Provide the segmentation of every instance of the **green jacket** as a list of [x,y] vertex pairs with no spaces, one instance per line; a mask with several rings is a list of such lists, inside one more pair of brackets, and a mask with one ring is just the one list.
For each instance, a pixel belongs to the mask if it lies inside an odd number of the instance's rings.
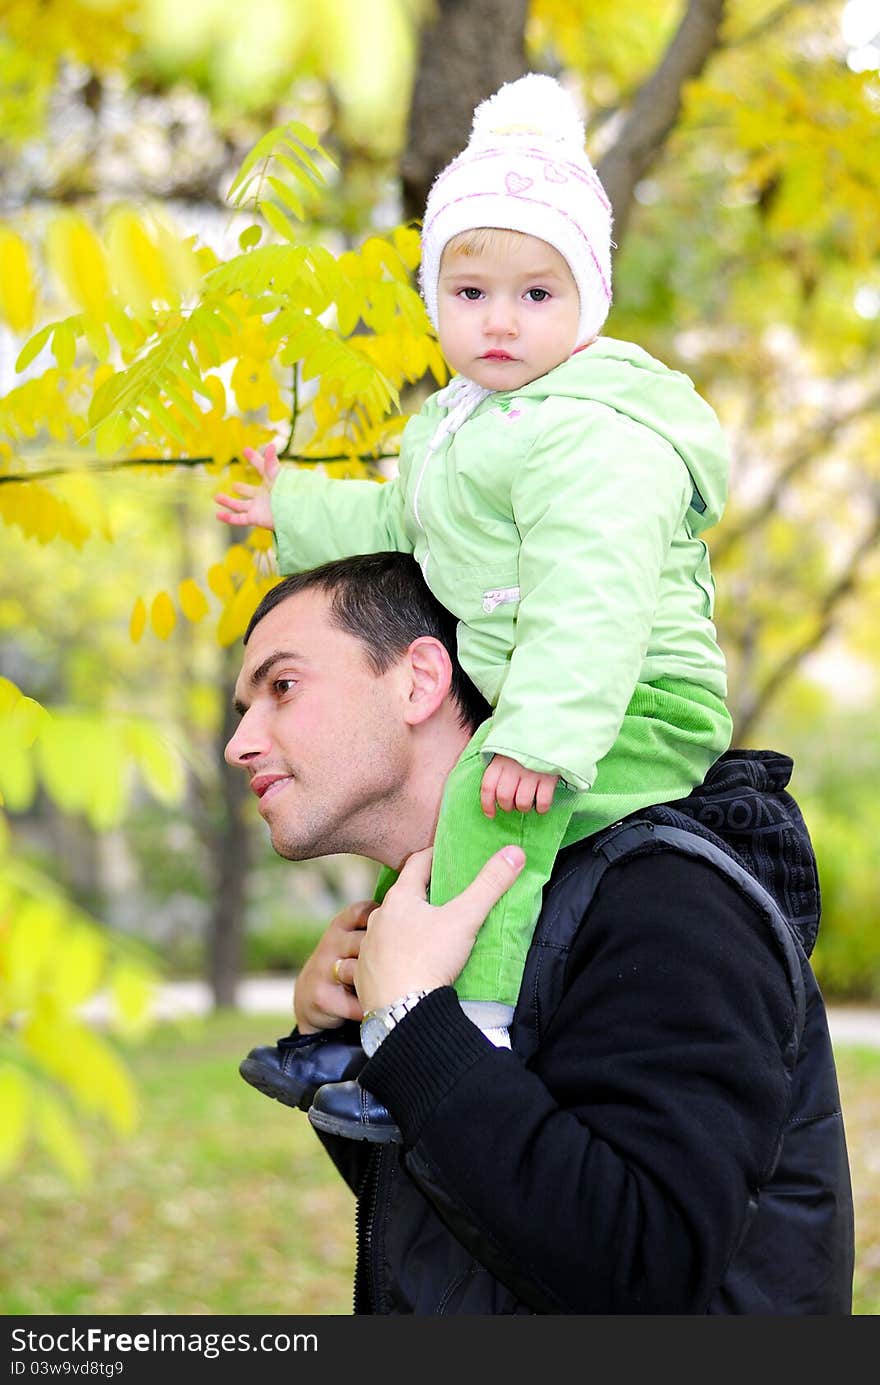
[[273,486],[272,504],[279,569],[286,574],[352,554],[390,550],[413,552],[434,594],[457,618],[460,662],[496,711],[482,754],[507,753],[529,769],[557,773],[574,790],[590,789],[598,763],[614,742],[636,684],[666,678],[691,681],[722,699],[726,693],[725,663],[712,622],[714,589],[706,547],[699,534],[719,519],[727,492],[727,447],[717,418],[685,375],[672,371],[633,344],[603,338],[516,392],[488,394],[458,430],[432,451],[430,443],[445,412],[441,392],[430,397],[404,430],[398,476],[384,483],[338,479],[285,467]]

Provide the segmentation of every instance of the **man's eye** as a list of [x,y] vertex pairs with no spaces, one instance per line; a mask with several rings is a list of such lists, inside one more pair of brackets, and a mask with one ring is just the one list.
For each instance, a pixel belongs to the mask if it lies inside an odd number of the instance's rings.
[[549,291],[541,288],[533,288],[527,292],[526,297],[530,299],[534,302],[542,302],[550,297]]
[[460,294],[469,301],[477,301],[482,295],[481,290],[475,287],[466,287],[460,290]]
[[273,681],[273,689],[279,696],[283,696],[297,684],[297,680],[290,678],[280,678]]

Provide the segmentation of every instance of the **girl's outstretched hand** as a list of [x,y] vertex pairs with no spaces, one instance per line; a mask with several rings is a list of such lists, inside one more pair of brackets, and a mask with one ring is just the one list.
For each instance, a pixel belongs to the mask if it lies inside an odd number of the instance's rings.
[[263,453],[245,447],[243,454],[263,478],[262,485],[256,486],[241,482],[234,483],[235,496],[219,493],[213,497],[217,506],[216,516],[220,521],[233,526],[255,526],[270,530],[274,528],[270,499],[272,486],[280,470],[275,444],[269,444]]

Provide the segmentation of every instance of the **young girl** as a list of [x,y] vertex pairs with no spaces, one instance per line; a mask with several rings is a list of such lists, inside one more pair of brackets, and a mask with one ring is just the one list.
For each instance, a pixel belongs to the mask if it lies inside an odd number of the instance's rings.
[[[530,73],[477,107],[470,144],[436,179],[428,199],[422,229],[421,291],[454,378],[406,425],[397,477],[385,484],[332,479],[247,453],[265,478],[263,487],[240,485],[236,496],[218,496],[219,519],[274,528],[280,572],[299,571],[345,555],[394,549],[414,553],[434,594],[458,619],[459,660],[495,711],[475,734],[447,782],[435,840],[430,899],[442,904],[463,889],[495,850],[512,841],[524,847],[527,866],[485,922],[455,988],[469,1016],[497,1042],[505,1042],[544,885],[559,849],[651,804],[685,797],[730,743],[725,666],[712,621],[714,590],[702,532],[719,519],[727,492],[727,451],[718,420],[688,380],[631,344],[599,336],[610,306],[611,208],[584,150],[584,130],[567,95],[552,78]],[[350,1134],[372,1136],[353,1113]]]

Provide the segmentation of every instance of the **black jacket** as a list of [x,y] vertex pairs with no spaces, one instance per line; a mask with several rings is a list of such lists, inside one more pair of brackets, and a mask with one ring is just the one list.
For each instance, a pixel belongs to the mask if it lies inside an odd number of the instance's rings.
[[404,1145],[377,1147],[324,1136],[326,1147],[358,1196],[357,1313],[758,1314],[851,1313],[853,1217],[846,1144],[823,1002],[808,960],[820,911],[815,863],[799,811],[785,789],[792,763],[767,751],[725,755],[700,790],[675,806],[652,809],[560,854],[531,950],[512,1031],[514,1053],[493,1048],[464,1016],[450,987],[433,992],[392,1032],[362,1072],[361,1081],[387,1104],[402,1129]]

